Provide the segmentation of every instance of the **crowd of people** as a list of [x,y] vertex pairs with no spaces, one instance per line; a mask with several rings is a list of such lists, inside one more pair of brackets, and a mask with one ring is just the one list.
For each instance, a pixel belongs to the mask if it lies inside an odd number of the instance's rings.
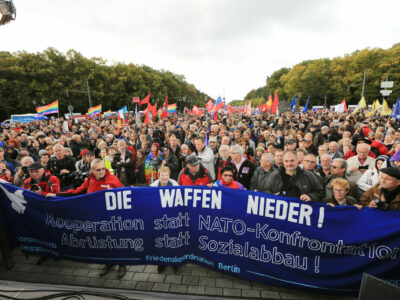
[[[246,190],[298,198],[303,201],[321,202],[331,206],[344,205],[353,205],[360,209],[370,207],[386,210],[400,210],[400,124],[395,119],[376,115],[367,119],[363,111],[356,114],[331,112],[327,108],[314,112],[295,114],[287,111],[274,116],[268,113],[249,116],[243,113],[219,114],[217,122],[205,113],[201,118],[186,114],[173,114],[161,119],[156,118],[146,126],[129,114],[125,115],[124,126],[120,128],[115,118],[104,119],[100,117],[77,122],[60,118],[1,127],[0,156],[0,178],[7,182],[43,195],[68,197],[117,187],[199,185]],[[0,223],[0,241],[4,266],[8,269],[14,267],[4,234],[4,230]],[[119,279],[125,275],[126,269],[121,265],[118,272]],[[112,268],[106,265],[99,275],[104,275]]]

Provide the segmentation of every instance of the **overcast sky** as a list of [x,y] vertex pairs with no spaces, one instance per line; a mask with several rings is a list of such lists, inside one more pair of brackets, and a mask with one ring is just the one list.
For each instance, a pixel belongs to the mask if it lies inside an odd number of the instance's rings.
[[165,69],[184,76],[200,90],[215,98],[224,94],[227,101],[242,99],[252,89],[265,85],[266,77],[282,67],[290,67],[304,60],[339,56],[368,47],[390,48],[394,44],[400,42],[400,24],[398,16],[400,9],[400,1],[325,1],[301,0],[297,1],[241,0],[148,0],[144,1],[126,0],[113,1],[91,0],[13,0],[17,10],[17,19],[5,26],[0,26],[0,51],[18,51],[39,52],[51,46],[62,52],[74,49],[88,57],[102,57],[110,63],[117,62],[144,64],[156,69]]

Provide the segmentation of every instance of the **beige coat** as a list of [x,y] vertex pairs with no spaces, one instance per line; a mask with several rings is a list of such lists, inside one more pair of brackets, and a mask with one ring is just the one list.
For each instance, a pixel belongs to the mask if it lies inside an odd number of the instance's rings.
[[367,156],[367,158],[364,164],[365,165],[361,165],[358,159],[358,155],[348,158],[347,161],[347,172],[346,172],[348,179],[349,180],[354,183],[358,183],[356,182],[361,178],[362,174],[359,170],[355,171],[356,172],[351,171],[352,167],[357,166],[368,166],[368,169],[373,169],[375,166],[375,159],[369,156]]

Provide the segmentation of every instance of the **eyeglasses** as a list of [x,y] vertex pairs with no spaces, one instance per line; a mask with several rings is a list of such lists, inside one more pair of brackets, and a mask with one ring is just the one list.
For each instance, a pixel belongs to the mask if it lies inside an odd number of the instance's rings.
[[304,160],[304,162],[316,164],[316,161]]
[[96,172],[104,171],[107,169],[105,168],[98,168],[100,169],[95,169]]
[[333,191],[340,193],[342,193],[347,192],[347,189],[338,189],[334,188]]
[[233,175],[231,174],[222,174],[222,176],[227,177],[233,177]]
[[336,169],[337,169],[342,167],[334,166],[332,164],[331,168]]

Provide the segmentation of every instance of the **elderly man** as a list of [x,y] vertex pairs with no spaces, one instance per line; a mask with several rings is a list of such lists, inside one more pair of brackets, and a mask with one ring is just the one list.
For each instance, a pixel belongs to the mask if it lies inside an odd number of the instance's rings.
[[69,156],[65,155],[65,149],[61,144],[56,144],[53,148],[56,157],[51,157],[48,163],[48,168],[52,174],[56,176],[60,179],[61,187],[61,191],[71,188],[73,183],[72,179],[69,175],[76,170],[75,166],[75,162],[73,158]]
[[331,156],[332,160],[336,158],[342,158],[345,156],[340,152],[338,143],[334,141],[333,141],[331,142],[330,142],[328,147],[329,149],[328,154]]
[[283,163],[284,167],[279,170],[274,171],[270,176],[265,189],[266,192],[272,194],[298,198],[303,201],[310,202],[308,201],[320,202],[321,193],[323,189],[322,186],[314,175],[309,171],[301,169],[298,165],[298,161],[296,153],[292,151],[286,151],[283,158]]
[[210,187],[213,185],[211,175],[209,171],[201,164],[197,156],[193,155],[189,155],[186,160],[186,166],[180,173],[178,180],[179,185],[201,185],[205,186],[206,185]]
[[273,166],[275,162],[274,157],[274,155],[270,153],[265,153],[261,156],[260,163],[260,167],[257,168],[253,175],[252,180],[251,178],[250,189],[253,190],[258,191],[266,193],[265,187],[266,187],[269,177],[274,170]]
[[221,180],[222,179],[221,174],[222,167],[223,168],[227,166],[233,166],[232,163],[231,158],[229,155],[229,146],[227,145],[221,145],[219,149],[219,153],[218,157],[215,162],[215,166],[216,178],[217,180]]
[[321,164],[321,165],[318,169],[317,167],[317,172],[323,177],[321,178],[325,178],[330,175],[332,159],[329,154],[324,154],[320,156]]
[[360,203],[362,205],[368,207],[378,208],[384,210],[400,210],[400,169],[391,167],[392,168],[383,168],[380,170],[382,174],[381,175],[380,182],[372,187],[368,190],[361,196]]
[[356,183],[366,171],[368,169],[373,169],[375,165],[375,159],[367,155],[370,151],[370,147],[367,143],[357,144],[356,151],[357,155],[349,158],[347,161],[348,166],[347,167],[347,173],[348,179],[354,183]]
[[13,184],[16,186],[20,186],[21,187],[26,179],[29,178],[29,174],[28,167],[34,162],[33,158],[29,156],[26,156],[21,159],[21,165],[17,170],[17,171],[14,176]]
[[329,127],[327,126],[322,126],[321,128],[321,132],[315,135],[313,139],[313,144],[317,147],[318,147],[323,144],[324,144],[325,141],[328,141],[328,137]]
[[[89,176],[85,180],[83,184],[79,187],[75,189],[71,189],[64,192],[58,193],[50,193],[46,196],[74,196],[84,194],[92,193],[103,190],[123,187],[122,183],[119,180],[116,176],[111,174],[106,168],[103,159],[94,159],[91,163],[91,172]],[[120,279],[125,276],[126,272],[126,266],[119,266],[117,277]],[[99,276],[103,276],[109,272],[112,269],[113,265],[105,265],[100,272]]]
[[333,160],[331,167],[331,174],[325,178],[324,183],[325,192],[324,199],[325,200],[332,198],[333,194],[332,185],[332,181],[337,178],[341,178],[346,179],[349,183],[349,188],[348,195],[352,197],[358,201],[359,199],[358,189],[356,184],[350,181],[346,176],[347,165],[347,161],[342,158],[337,158]]
[[197,157],[201,160],[201,164],[210,172],[211,176],[211,180],[214,180],[215,176],[214,165],[214,159],[215,157],[213,152],[209,147],[205,145],[205,139],[202,137],[197,137],[195,141],[195,146],[196,150],[195,150]]
[[57,177],[50,174],[46,174],[45,170],[42,164],[37,162],[33,162],[35,163],[30,164],[28,168],[30,177],[24,181],[23,188],[43,195],[47,195],[49,193],[56,193],[60,192],[60,182]]
[[250,182],[253,175],[256,169],[256,166],[250,161],[244,157],[244,151],[242,147],[236,144],[230,148],[232,161],[235,171],[235,180],[239,181],[246,189],[250,189]]

